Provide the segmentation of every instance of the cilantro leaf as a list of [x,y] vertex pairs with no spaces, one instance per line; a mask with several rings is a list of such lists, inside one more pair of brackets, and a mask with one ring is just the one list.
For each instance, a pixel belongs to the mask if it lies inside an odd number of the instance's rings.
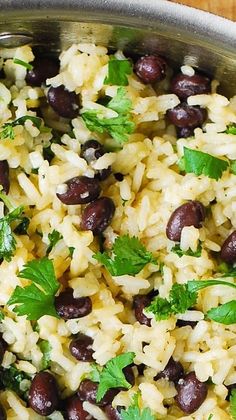
[[[152,312],[155,316],[156,320],[168,319],[171,315],[175,315],[179,313],[183,313],[196,304],[198,295],[197,294],[198,291],[207,287],[218,285],[222,285],[236,288],[236,284],[216,279],[211,280],[203,280],[199,281],[195,280],[189,281],[184,285],[178,284],[174,284],[171,289],[169,295],[169,299],[164,299],[158,296],[154,298],[154,299],[149,306],[145,308],[145,312]],[[236,301],[232,301],[228,303],[216,308],[214,308],[207,312],[207,317],[214,320],[218,319],[219,323],[221,318],[223,323],[228,323],[230,324],[236,322]]]
[[128,140],[128,134],[133,133],[135,126],[134,122],[131,121],[127,115],[119,115],[118,117],[110,118],[101,118],[98,112],[94,110],[89,110],[82,113],[82,117],[88,129],[93,132],[103,133],[106,132],[113,138],[122,144]]
[[1,309],[0,312],[0,323],[5,317],[5,316],[3,312],[2,311]]
[[235,124],[232,124],[228,125],[228,126],[225,132],[228,134],[231,134],[236,135],[236,126]]
[[213,414],[211,414],[209,415],[207,420],[212,420],[213,418]]
[[48,235],[49,242],[50,242],[48,247],[47,248],[46,253],[47,257],[49,254],[58,242],[63,238],[61,234],[57,231],[54,229],[51,234],[50,232]]
[[118,117],[108,118],[103,118],[100,112],[95,110],[85,110],[81,115],[88,129],[93,132],[103,133],[106,132],[113,138],[122,144],[128,140],[128,135],[134,132],[135,126],[134,122],[130,118],[129,112],[131,109],[132,104],[130,100],[125,96],[125,88],[121,87],[117,89],[117,93],[115,97],[111,99],[107,105],[108,108],[112,109],[118,113]]
[[130,61],[128,60],[119,60],[113,57],[109,60],[108,67],[108,76],[104,79],[104,84],[109,84],[113,85],[126,86],[128,85],[128,82],[127,75],[132,73],[132,65]]
[[[18,370],[15,366],[12,365],[8,368],[1,368],[0,371],[0,381],[1,389],[9,389],[13,391],[23,399],[27,402],[28,396],[28,390],[23,391],[20,386],[21,382],[26,379],[30,380],[32,378],[22,371]],[[30,383],[29,381],[29,385],[30,387]]]
[[160,297],[156,297],[151,303],[150,305],[145,308],[145,310],[147,313],[149,312],[154,314],[157,321],[168,319],[173,313],[171,303],[165,298]]
[[[8,213],[7,215],[0,219],[0,258],[2,258],[6,260],[6,261],[10,261],[13,254],[16,248],[16,241],[13,235],[10,223],[12,222],[20,219],[23,211],[25,209],[21,206],[20,206]],[[1,192],[0,197],[1,199],[3,194]]]
[[223,172],[227,169],[229,165],[228,161],[223,160],[215,157],[211,155],[200,151],[194,150],[184,147],[184,165],[186,173],[193,173],[198,176],[202,174],[211,178],[217,180],[221,177]]
[[24,125],[25,121],[27,120],[31,120],[35,126],[39,129],[40,128],[42,123],[42,119],[38,117],[26,115],[19,118],[12,122],[7,123],[3,124],[2,129],[2,130],[0,133],[0,139],[6,139],[8,138],[12,140],[15,138],[14,130],[13,128],[18,125]]
[[199,244],[196,251],[195,252],[190,249],[190,248],[186,251],[184,251],[181,249],[179,244],[176,244],[171,250],[171,252],[173,252],[177,254],[180,257],[184,256],[184,255],[198,258],[199,257],[200,257],[202,252],[202,248],[201,244]]
[[236,420],[236,391],[234,388],[231,393],[230,400],[230,415],[231,413],[232,420]]
[[[236,174],[236,160],[231,160],[230,163],[230,172],[234,174],[235,176]],[[236,128],[235,129],[236,131]]]
[[17,58],[14,58],[13,61],[14,64],[17,64],[22,66],[29,70],[32,70],[33,68],[34,67],[30,64],[24,61]]
[[119,88],[118,87],[116,96],[114,97],[108,102],[107,107],[115,111],[119,114],[125,114],[129,112],[132,108],[132,104],[131,100],[126,97],[126,92],[124,88]]
[[126,366],[128,366],[133,362],[135,355],[133,352],[129,352],[122,354],[113,358],[109,361],[107,363],[100,374],[100,380],[97,392],[96,402],[100,402],[103,397],[108,390],[112,388],[117,388],[122,387],[127,389],[131,389],[131,385],[126,379],[123,370]]
[[89,374],[88,376],[90,380],[93,380],[91,381],[95,382],[99,383],[100,381],[100,377],[101,371],[96,363],[93,363],[92,366],[93,369],[92,370]]
[[60,285],[56,278],[52,261],[47,258],[43,258],[38,260],[33,260],[26,264],[22,271],[18,275],[19,277],[31,280],[32,284],[23,288],[17,286],[7,304],[8,305],[16,304],[14,310],[19,316],[26,315],[28,320],[37,320],[44,315],[49,315],[59,318],[54,306],[54,301],[55,293],[59,290]]
[[162,298],[158,296],[154,298],[154,299],[149,306],[145,308],[145,311],[153,313],[155,316],[156,320],[161,320],[168,319],[172,315],[186,312],[187,309],[195,305],[197,301],[197,292],[192,292],[188,290],[188,284],[180,285],[182,284],[174,284],[171,289],[169,296],[169,300]]
[[145,408],[142,410],[140,410],[138,403],[138,399],[139,395],[138,393],[134,396],[132,405],[125,410],[123,408],[121,411],[121,420],[155,420],[155,417],[151,414],[151,410],[149,408]]
[[50,356],[52,348],[48,340],[43,340],[38,344],[40,349],[43,354],[43,356],[41,360],[41,370],[44,370],[50,368],[51,356]]
[[194,292],[198,292],[198,291],[207,287],[218,285],[222,285],[232,287],[232,288],[236,288],[236,284],[220,280],[216,279],[211,279],[213,280],[202,280],[200,281],[196,280],[188,281],[187,284],[188,291],[191,293]]
[[152,263],[157,264],[156,260],[153,256],[151,252],[147,251],[143,244],[135,237],[129,237],[128,235],[124,235],[117,238],[114,243],[111,255],[106,251],[102,253],[100,252],[96,253],[93,257],[107,268],[111,275],[115,276],[119,276],[127,274],[134,275],[140,272],[144,267],[148,263]]
[[221,323],[226,325],[235,324],[236,322],[236,300],[231,300],[233,301],[228,302],[217,307],[209,310],[206,315],[207,317],[208,318],[216,322]]

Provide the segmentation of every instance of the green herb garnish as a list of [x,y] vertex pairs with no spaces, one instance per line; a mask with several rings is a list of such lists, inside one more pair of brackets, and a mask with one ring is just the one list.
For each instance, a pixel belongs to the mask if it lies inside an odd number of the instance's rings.
[[18,286],[15,289],[11,297],[7,303],[7,305],[11,305],[16,304],[13,310],[20,316],[27,315],[27,319],[32,320],[37,320],[44,315],[50,315],[59,318],[59,317],[55,309],[54,302],[55,295],[58,290],[60,285],[56,278],[52,261],[47,258],[43,258],[38,260],[33,260],[27,263],[18,275],[18,277],[31,280],[32,284],[23,288]]
[[139,407],[138,401],[139,397],[139,393],[136,393],[133,398],[133,403],[126,410],[122,409],[121,412],[121,420],[155,420],[155,417],[151,414],[151,410],[148,408],[144,408],[142,411]]
[[96,253],[93,257],[98,261],[105,266],[112,276],[120,276],[125,274],[134,275],[138,273],[143,269],[146,264],[150,263],[157,264],[157,260],[154,258],[152,253],[146,250],[145,246],[135,237],[129,237],[128,235],[124,235],[117,238],[114,243],[112,249],[109,253],[106,251],[102,253],[100,252]]
[[[169,299],[158,297],[160,296],[155,297],[149,306],[145,308],[146,312],[153,313],[155,316],[156,320],[162,320],[167,319],[171,316],[179,313],[183,313],[196,304],[198,296],[197,292],[207,287],[218,285],[222,285],[236,288],[236,284],[216,279],[199,281],[195,280],[189,281],[185,284],[174,284],[170,290]],[[207,312],[207,317],[218,322],[230,324],[236,322],[236,301],[232,301],[217,308],[214,308]],[[233,308],[235,311],[235,315],[233,319]],[[235,318],[234,322],[231,321]],[[226,308],[225,305],[229,305]]]
[[118,113],[118,117],[108,118],[103,118],[100,111],[92,110],[85,110],[81,115],[88,129],[93,132],[103,133],[106,132],[113,138],[117,141],[122,144],[128,140],[128,135],[134,132],[135,126],[134,122],[131,120],[130,113],[132,103],[125,95],[126,93],[125,88],[121,87],[117,91],[117,95],[108,103],[107,107],[114,110]]
[[0,139],[3,140],[8,138],[12,140],[15,138],[14,129],[15,126],[20,125],[24,125],[25,121],[27,120],[31,120],[35,126],[39,129],[40,129],[42,123],[42,119],[38,117],[26,115],[26,116],[21,117],[12,122],[7,123],[3,124],[2,129],[2,130],[0,133]]
[[48,256],[57,243],[63,238],[61,234],[57,231],[55,229],[52,231],[53,232],[48,234],[49,244],[49,245],[46,251],[46,255]]
[[122,86],[127,86],[128,84],[128,80],[127,75],[131,74],[132,72],[132,65],[130,61],[128,60],[119,60],[113,57],[109,60],[108,67],[108,76],[104,79],[104,84],[108,84]]
[[202,248],[201,244],[199,244],[196,251],[193,251],[189,248],[188,250],[184,251],[181,249],[179,244],[177,244],[171,249],[171,253],[172,252],[176,253],[179,257],[186,256],[196,257],[196,258],[200,257],[202,252]]
[[51,352],[52,348],[48,340],[43,340],[38,343],[40,349],[43,354],[43,356],[41,360],[41,370],[44,370],[49,368],[51,363]]
[[232,418],[232,420],[236,420],[236,389],[233,389],[231,393],[230,400],[230,414]]
[[210,178],[217,180],[221,177],[223,172],[227,169],[229,165],[228,161],[217,158],[209,154],[200,151],[194,150],[184,147],[184,169],[186,173],[193,173],[198,176],[203,175],[207,176]]
[[24,67],[28,70],[32,70],[33,68],[34,67],[30,64],[24,61],[17,58],[14,58],[13,61],[14,64],[16,64],[20,65]]
[[126,380],[123,370],[126,366],[129,366],[133,362],[135,355],[133,352],[129,352],[122,354],[111,359],[107,363],[103,369],[100,374],[100,380],[97,392],[96,402],[100,402],[103,397],[108,390],[112,388],[117,388],[122,387],[127,389],[131,388],[131,384]]

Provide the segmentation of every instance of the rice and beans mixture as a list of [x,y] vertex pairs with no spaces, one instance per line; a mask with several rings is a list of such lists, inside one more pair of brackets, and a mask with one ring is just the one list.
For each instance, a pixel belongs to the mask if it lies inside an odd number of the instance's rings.
[[0,419],[6,419],[133,420],[175,419],[224,420],[236,418],[236,293],[234,285],[236,254],[236,97],[229,99],[217,93],[218,83],[186,64],[175,74],[164,58],[157,55],[129,58],[120,51],[110,54],[104,47],[80,43],[61,53],[59,59],[37,56],[29,46],[0,50],[1,79],[0,84],[0,200],[0,352],[1,366]]

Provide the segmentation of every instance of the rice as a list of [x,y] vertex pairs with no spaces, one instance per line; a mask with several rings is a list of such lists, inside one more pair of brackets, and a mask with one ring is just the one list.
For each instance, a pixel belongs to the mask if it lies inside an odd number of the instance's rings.
[[[110,108],[99,100],[107,96],[115,100],[119,87],[103,83],[108,74],[109,56],[106,47],[79,43],[60,53],[60,71],[39,87],[30,86],[25,82],[26,68],[13,62],[15,57],[28,63],[34,60],[32,49],[28,46],[15,49],[0,49],[0,58],[6,77],[0,84],[0,114],[2,131],[6,124],[26,115],[36,117],[40,106],[43,124],[38,128],[31,118],[14,127],[14,140],[7,137],[0,140],[0,161],[7,160],[10,170],[10,190],[8,197],[13,207],[24,206],[24,216],[30,219],[26,234],[15,234],[16,248],[10,261],[3,260],[0,266],[0,302],[4,316],[0,323],[0,331],[7,346],[1,365],[4,373],[13,367],[27,375],[20,383],[20,392],[27,391],[35,374],[41,371],[45,355],[41,346],[43,341],[50,344],[50,361],[46,368],[54,375],[59,386],[61,398],[66,399],[76,393],[81,383],[93,370],[93,362],[75,360],[69,348],[71,340],[79,334],[85,334],[92,339],[93,361],[102,369],[110,359],[127,352],[134,352],[134,385],[117,393],[112,403],[113,407],[122,406],[126,410],[132,405],[134,396],[138,393],[140,410],[149,409],[155,419],[207,420],[212,413],[212,420],[230,419],[227,387],[236,383],[236,324],[225,325],[206,318],[205,313],[212,308],[236,299],[235,289],[219,285],[200,290],[195,307],[159,321],[145,308],[143,314],[150,319],[150,325],[142,324],[136,319],[133,304],[136,295],[147,295],[154,290],[164,299],[168,299],[174,284],[183,285],[190,280],[214,279],[219,271],[215,254],[220,252],[223,243],[236,227],[235,174],[227,168],[218,180],[202,175],[181,172],[178,166],[185,147],[207,153],[222,159],[236,160],[235,135],[225,132],[229,124],[236,123],[236,98],[228,99],[216,92],[217,82],[212,82],[212,93],[189,96],[186,103],[207,109],[208,118],[201,128],[195,128],[193,135],[187,138],[177,138],[175,128],[166,117],[167,112],[180,104],[179,98],[169,91],[169,73],[164,81],[152,86],[142,83],[134,73],[129,74],[124,98],[131,101],[130,117],[136,128],[121,146],[108,132],[95,132],[85,124],[83,116],[89,109],[108,119],[120,118],[119,111]],[[100,182],[103,196],[111,198],[115,205],[115,214],[109,226],[103,233],[104,246],[109,252],[117,238],[123,235],[135,236],[158,261],[149,263],[137,274],[113,275],[93,257],[99,250],[98,238],[92,232],[81,228],[85,204],[66,205],[57,197],[68,192],[67,181],[74,177],[86,176],[92,179],[111,169],[113,175]],[[26,316],[17,315],[7,303],[17,286],[24,287],[30,283],[17,275],[26,263],[46,256],[53,260],[55,273],[61,284],[59,293],[67,287],[73,289],[74,298],[90,298],[93,310],[86,316],[67,320],[44,314],[37,322],[30,322]],[[207,382],[208,395],[200,406],[190,414],[183,412],[175,401],[179,387],[162,377],[156,380],[156,375],[163,371],[171,358],[181,363],[186,373],[193,371],[200,382]],[[199,201],[210,210],[206,220],[200,227],[186,226],[182,229],[178,247],[181,257],[171,250],[177,244],[166,237],[166,226],[175,209],[190,200]],[[56,88],[63,84],[70,93],[80,95],[80,112],[71,121],[56,114],[45,102],[50,86]],[[9,384],[0,392],[0,399],[9,419],[35,420],[44,418],[27,405],[25,397],[10,388]],[[88,162],[83,156],[83,144],[92,139],[99,141],[107,152]],[[105,420],[109,418],[103,409],[85,400],[82,407],[96,420]],[[180,69],[185,77],[194,77],[195,69],[186,63]],[[49,251],[50,237],[55,229],[61,238]],[[55,420],[63,418],[58,408],[47,417]],[[117,51],[114,57],[118,60],[126,60],[122,51]],[[0,202],[0,216],[4,217],[4,204]],[[88,193],[84,192],[81,199],[87,200]],[[201,251],[199,256],[190,255],[198,251],[200,246]],[[234,283],[234,277],[222,279]],[[145,364],[142,374],[137,370]]]

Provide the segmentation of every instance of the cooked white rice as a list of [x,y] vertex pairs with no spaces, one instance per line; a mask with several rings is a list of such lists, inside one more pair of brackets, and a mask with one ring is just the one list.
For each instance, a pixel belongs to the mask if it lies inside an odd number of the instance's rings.
[[[0,140],[0,158],[9,162],[11,187],[8,197],[14,206],[23,205],[30,220],[28,235],[16,235],[16,250],[10,262],[3,261],[0,266],[0,305],[4,306],[5,317],[0,324],[0,330],[8,346],[2,365],[5,369],[14,364],[20,370],[32,376],[39,370],[42,356],[38,340],[48,340],[51,346],[51,371],[57,378],[63,397],[71,395],[77,390],[81,381],[91,370],[91,364],[75,360],[68,351],[71,335],[81,332],[93,337],[94,361],[101,366],[120,353],[134,351],[136,365],[144,363],[147,367],[132,389],[120,392],[115,398],[113,404],[128,407],[137,391],[141,391],[141,406],[149,408],[158,419],[207,420],[211,413],[213,420],[230,420],[226,385],[236,383],[236,326],[220,324],[204,319],[204,313],[211,308],[236,298],[234,289],[220,286],[210,287],[200,292],[196,309],[180,315],[181,320],[198,321],[196,328],[176,326],[176,316],[162,322],[152,319],[150,328],[136,321],[132,308],[133,296],[140,293],[145,294],[153,288],[158,289],[161,297],[167,297],[174,283],[184,284],[187,280],[212,278],[217,266],[211,252],[219,252],[223,242],[236,226],[236,176],[227,170],[218,181],[205,177],[179,173],[177,163],[182,155],[184,146],[229,159],[236,159],[236,143],[234,135],[224,133],[228,124],[236,122],[236,98],[228,99],[216,93],[191,96],[187,104],[203,106],[208,112],[208,120],[203,129],[196,128],[194,137],[176,141],[175,130],[165,122],[165,112],[180,103],[177,96],[166,92],[167,81],[161,83],[159,96],[149,85],[143,85],[133,73],[125,90],[132,103],[132,116],[137,128],[122,149],[112,153],[107,153],[91,165],[79,156],[82,143],[93,138],[109,145],[110,137],[90,132],[79,115],[72,122],[74,139],[67,134],[70,128],[67,119],[53,119],[48,111],[45,124],[62,131],[60,144],[52,144],[51,148],[55,156],[50,164],[43,157],[43,147],[50,145],[51,132],[41,132],[29,121],[15,128],[15,140]],[[48,80],[45,89],[27,86],[25,82],[26,68],[13,63],[14,57],[29,62],[33,60],[32,50],[29,46],[10,50],[0,50],[0,57],[4,59],[5,79],[0,82],[0,124],[25,115],[36,115],[36,110],[49,85],[56,87],[62,84],[69,90],[81,95],[83,107],[87,109],[97,109],[96,101],[101,93],[111,96],[116,96],[117,87],[106,86],[103,82],[107,73],[109,57],[106,48],[87,44],[77,44],[60,54],[61,68],[58,75]],[[82,231],[80,227],[82,206],[65,206],[55,194],[65,192],[65,182],[74,176],[85,175],[93,177],[95,170],[106,168],[111,164],[113,173],[120,172],[125,176],[121,183],[111,177],[102,183],[103,195],[111,197],[116,205],[116,211],[110,227],[105,232],[106,242],[111,245],[117,236],[125,234],[138,237],[148,250],[163,261],[163,277],[155,265],[149,264],[136,276],[125,275],[114,277],[92,257],[98,245],[91,231]],[[65,321],[44,315],[38,322],[38,328],[35,332],[32,323],[5,306],[17,285],[24,286],[26,282],[16,276],[27,261],[44,256],[48,243],[48,236],[55,228],[63,237],[48,255],[53,261],[57,278],[66,278],[76,297],[90,296],[93,304],[93,312],[84,318]],[[192,415],[185,415],[175,404],[176,389],[172,383],[163,379],[154,381],[155,374],[163,370],[171,356],[182,363],[186,371],[194,371],[200,381],[212,380],[205,402]],[[203,248],[200,258],[188,256],[179,257],[170,250],[174,244],[166,237],[165,230],[172,211],[188,200],[199,200],[206,207],[214,200],[211,216],[201,228],[187,227],[182,230],[180,249],[196,251],[200,240]],[[8,389],[0,393],[0,399],[6,410],[8,419],[42,419],[12,391]],[[97,419],[106,419],[104,411],[85,402],[83,407]],[[182,73],[192,75],[195,71],[188,66],[182,66]],[[75,247],[73,257],[69,256],[68,247]],[[55,413],[49,418],[60,419],[60,413]],[[110,111],[106,118],[111,118],[114,111]],[[32,173],[32,169],[38,169],[38,174]]]

